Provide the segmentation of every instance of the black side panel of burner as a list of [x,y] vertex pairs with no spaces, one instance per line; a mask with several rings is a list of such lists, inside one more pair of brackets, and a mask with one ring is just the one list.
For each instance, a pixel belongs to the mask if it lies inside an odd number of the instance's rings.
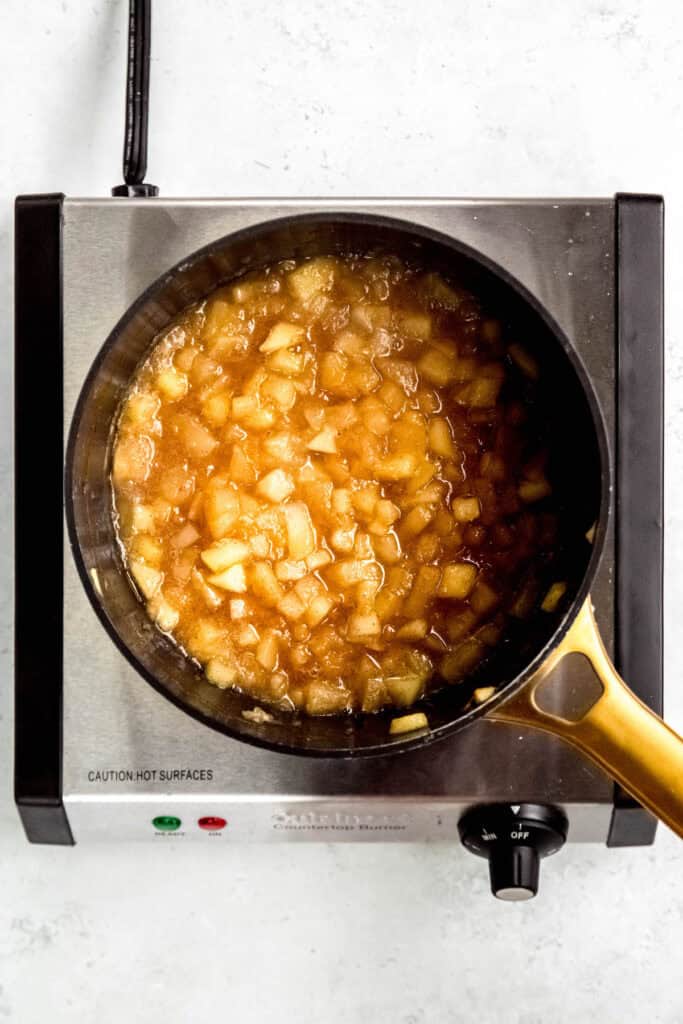
[[15,797],[28,840],[39,843],[74,844],[62,800],[63,502],[63,428],[62,291],[62,194],[18,197],[15,212]]
[[[616,198],[616,302],[618,357],[616,484],[616,665],[635,693],[658,714],[663,714],[663,372],[664,363],[663,304],[663,200],[660,196],[619,194]],[[607,846],[647,845],[654,841],[656,821],[617,785]]]

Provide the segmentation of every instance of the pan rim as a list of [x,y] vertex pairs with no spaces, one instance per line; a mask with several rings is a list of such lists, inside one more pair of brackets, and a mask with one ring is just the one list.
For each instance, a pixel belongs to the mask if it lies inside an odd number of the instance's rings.
[[[595,390],[581,358],[564,331],[533,293],[503,266],[461,240],[437,230],[399,217],[347,210],[331,205],[328,209],[267,219],[225,235],[192,252],[157,277],[123,313],[100,347],[82,384],[71,418],[65,455],[64,500],[69,546],[82,584],[94,611],[112,641],[136,672],[159,693],[186,714],[214,730],[233,739],[279,753],[315,758],[344,759],[385,756],[412,751],[450,737],[479,719],[486,717],[527,683],[568,631],[589,594],[603,551],[612,510],[613,468],[603,416]],[[600,504],[591,554],[582,580],[571,603],[548,639],[522,671],[508,681],[487,701],[428,731],[391,738],[387,732],[387,743],[364,746],[304,747],[218,721],[208,712],[173,693],[148,670],[121,638],[99,598],[87,568],[80,542],[73,501],[73,465],[80,425],[101,366],[123,331],[148,301],[177,275],[210,256],[232,245],[301,223],[311,224],[352,223],[383,228],[430,242],[465,258],[497,278],[531,309],[561,346],[579,381],[589,409],[598,449],[601,483]]]

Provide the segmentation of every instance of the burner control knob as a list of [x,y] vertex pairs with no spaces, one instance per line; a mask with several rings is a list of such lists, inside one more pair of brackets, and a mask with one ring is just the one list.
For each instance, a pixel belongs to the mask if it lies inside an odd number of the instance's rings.
[[568,823],[563,813],[555,807],[533,804],[490,804],[471,808],[460,820],[458,827],[463,845],[474,854],[488,859],[492,892],[497,898],[510,901],[530,899],[537,894],[540,859],[558,851],[566,840]]

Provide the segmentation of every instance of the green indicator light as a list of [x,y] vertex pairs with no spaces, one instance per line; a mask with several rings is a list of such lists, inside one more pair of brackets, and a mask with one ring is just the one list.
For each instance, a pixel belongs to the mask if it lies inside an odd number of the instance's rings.
[[181,819],[177,817],[164,815],[155,817],[152,821],[153,827],[159,831],[168,832],[172,832],[178,830],[181,825]]

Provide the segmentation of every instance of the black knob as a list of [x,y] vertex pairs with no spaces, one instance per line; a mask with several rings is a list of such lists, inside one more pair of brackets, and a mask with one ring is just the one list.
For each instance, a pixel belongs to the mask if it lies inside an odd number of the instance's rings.
[[475,807],[466,812],[459,822],[460,837],[465,847],[475,854],[488,859],[492,892],[498,898],[509,901],[529,899],[536,895],[538,887],[540,859],[558,851],[567,839],[567,819],[561,811],[553,807],[531,804],[492,804]]

